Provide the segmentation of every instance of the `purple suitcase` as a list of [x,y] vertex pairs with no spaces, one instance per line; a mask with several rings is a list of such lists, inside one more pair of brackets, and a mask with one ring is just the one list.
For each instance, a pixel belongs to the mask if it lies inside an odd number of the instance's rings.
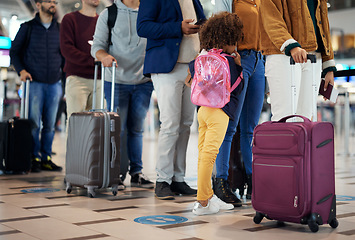
[[[338,227],[338,222],[336,218],[336,207],[334,161],[334,129],[332,124],[328,122],[311,122],[308,118],[297,115],[290,115],[278,121],[270,121],[260,124],[254,129],[253,140],[253,171],[252,180],[253,184],[252,201],[252,205],[256,211],[254,222],[258,224],[265,217],[269,219],[305,224],[307,224],[312,232],[317,232],[320,225],[327,223],[334,228]],[[286,122],[286,120],[296,116],[302,118],[304,122]]]

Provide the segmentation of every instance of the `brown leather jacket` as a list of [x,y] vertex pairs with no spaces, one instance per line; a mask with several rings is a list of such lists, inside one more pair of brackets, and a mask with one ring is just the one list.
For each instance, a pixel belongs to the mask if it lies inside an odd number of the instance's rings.
[[[308,52],[316,51],[317,47],[317,42],[312,20],[307,5],[307,0],[262,0],[260,8],[261,26],[261,47],[264,55],[278,54],[282,54],[288,45],[297,42]],[[319,28],[324,47],[324,52],[322,52],[323,69],[330,67],[335,66],[334,57],[331,42],[328,17],[327,0],[318,0],[318,5],[316,9],[316,14],[317,24]]]

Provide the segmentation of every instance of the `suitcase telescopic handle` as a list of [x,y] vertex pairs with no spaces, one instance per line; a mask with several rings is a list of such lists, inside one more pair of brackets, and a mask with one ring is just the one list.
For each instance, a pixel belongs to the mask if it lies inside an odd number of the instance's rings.
[[101,63],[100,61],[95,61],[94,76],[93,91],[92,106],[93,110],[96,106],[96,104],[97,98],[96,100],[97,92],[97,82],[98,68],[100,67]]
[[23,91],[22,90],[21,108],[20,117],[26,119],[28,119],[29,109],[29,97],[30,79],[28,78],[27,77],[26,82],[23,82],[22,87],[23,85],[22,89]]
[[[313,74],[312,83],[312,94],[314,94],[312,98],[312,107],[313,105],[312,114],[312,119],[313,121],[317,121],[317,105],[315,101],[316,101],[316,96],[318,92],[317,90],[318,88],[316,84],[316,81],[314,77],[315,70],[316,56],[315,54],[307,54],[307,59],[311,60],[312,66],[312,76]],[[295,101],[297,93],[296,92],[296,86],[294,76],[294,68],[296,64],[292,56],[290,57],[291,73],[291,110],[293,115],[297,114],[296,113],[296,105]]]
[[[110,111],[113,112],[114,110],[114,99],[115,81],[116,63],[117,62],[112,62],[112,72],[111,97],[111,107]],[[105,68],[102,63],[101,66],[101,102],[101,109],[104,109],[104,90]]]
[[[307,54],[307,59],[311,61],[311,63],[316,63],[316,55],[312,54]],[[295,65],[295,62],[292,56],[290,58],[290,65]]]
[[[104,94],[105,96],[104,91],[105,73],[105,69],[106,69],[100,61],[95,61],[94,77],[93,90],[93,98],[92,103],[93,109],[89,111],[104,111]],[[100,107],[99,109],[95,109],[97,98],[96,99],[97,93],[97,81],[98,69],[101,65],[101,92]],[[112,82],[114,83],[115,78],[115,74],[116,62],[113,62],[112,65]],[[114,84],[112,84],[112,97],[111,102],[112,104],[113,103],[114,93]],[[111,103],[111,108],[111,112],[113,112],[113,106]]]

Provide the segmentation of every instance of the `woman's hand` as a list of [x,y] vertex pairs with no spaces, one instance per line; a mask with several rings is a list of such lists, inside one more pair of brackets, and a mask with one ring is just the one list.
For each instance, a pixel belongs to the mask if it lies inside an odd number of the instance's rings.
[[233,56],[234,60],[237,65],[241,66],[241,58],[238,52],[236,51],[235,51],[230,55]]

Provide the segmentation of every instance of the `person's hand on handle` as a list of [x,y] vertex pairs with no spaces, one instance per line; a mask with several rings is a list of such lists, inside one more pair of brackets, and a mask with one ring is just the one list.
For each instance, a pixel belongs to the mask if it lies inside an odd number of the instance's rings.
[[195,20],[193,19],[186,19],[182,21],[181,25],[182,33],[186,35],[194,34],[198,32],[200,28],[200,26],[199,25],[189,24],[191,23]]
[[116,68],[117,66],[117,61],[113,56],[109,54],[104,50],[101,49],[96,52],[96,59],[101,62],[104,67],[112,67],[112,62],[116,62]]
[[116,68],[117,66],[117,61],[113,56],[109,55],[108,55],[101,60],[103,61],[101,61],[104,67],[112,67],[112,63],[115,62],[116,62]]
[[21,81],[26,82],[27,78],[28,79],[31,81],[32,81],[32,77],[31,74],[24,69],[20,71],[20,79]]
[[298,47],[292,48],[290,52],[292,57],[296,63],[306,63],[307,61],[307,51],[302,48]]

